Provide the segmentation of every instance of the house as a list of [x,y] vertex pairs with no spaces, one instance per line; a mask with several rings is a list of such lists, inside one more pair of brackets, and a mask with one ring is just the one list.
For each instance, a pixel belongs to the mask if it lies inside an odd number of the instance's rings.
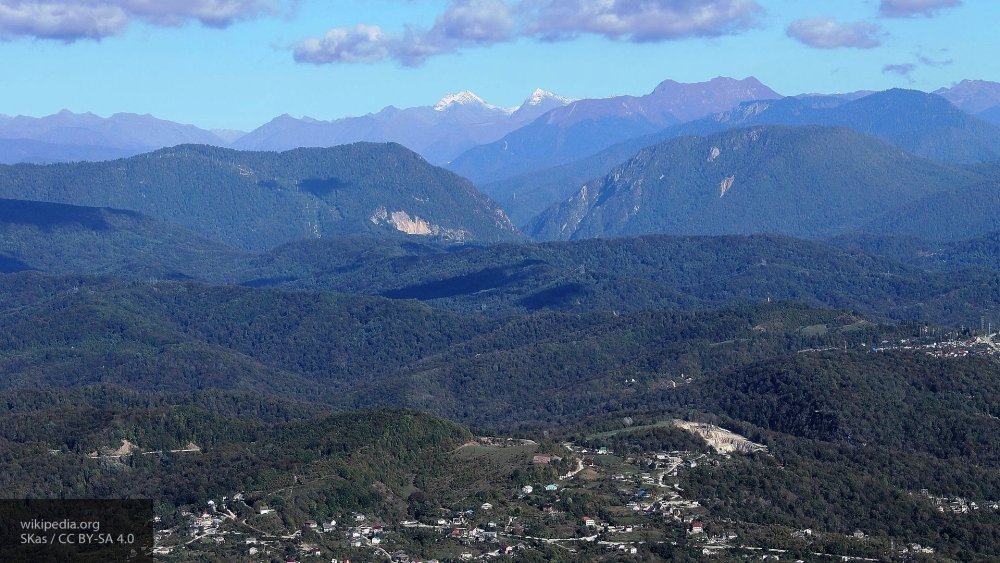
[[535,464],[542,464],[547,465],[554,461],[559,461],[562,459],[561,457],[547,454],[537,454],[533,456],[532,461]]
[[689,533],[692,534],[700,534],[704,532],[703,524],[699,521],[692,521]]
[[584,526],[589,527],[596,527],[597,525],[596,519],[592,517],[585,517],[584,516],[583,521]]
[[310,528],[311,529],[316,529],[318,528],[318,524],[316,521],[312,520],[307,520],[305,523],[306,527]]
[[551,492],[555,491],[559,488],[554,484],[550,484],[545,486],[545,490]]
[[274,509],[269,508],[267,505],[261,504],[258,510],[258,513],[262,515],[267,514],[273,513]]
[[328,522],[324,522],[323,525],[323,531],[326,533],[330,533],[334,531],[336,526],[336,522],[335,520],[331,520]]
[[533,491],[533,487],[529,485],[526,485],[521,488],[522,493],[527,494],[531,494]]
[[484,503],[481,505],[481,509],[485,511],[486,510],[490,510],[494,507],[493,506],[492,504],[487,502],[488,503]]

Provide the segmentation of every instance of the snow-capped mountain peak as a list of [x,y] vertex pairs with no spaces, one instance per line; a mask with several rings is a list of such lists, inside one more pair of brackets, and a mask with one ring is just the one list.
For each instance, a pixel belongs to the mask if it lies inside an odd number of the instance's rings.
[[471,91],[461,91],[463,92],[451,93],[445,96],[435,104],[434,111],[444,111],[455,105],[479,105],[491,109],[496,109],[495,106],[488,104],[481,98]]
[[569,104],[572,100],[538,88],[534,90],[524,104],[525,105],[534,106],[539,105],[548,99],[564,104]]

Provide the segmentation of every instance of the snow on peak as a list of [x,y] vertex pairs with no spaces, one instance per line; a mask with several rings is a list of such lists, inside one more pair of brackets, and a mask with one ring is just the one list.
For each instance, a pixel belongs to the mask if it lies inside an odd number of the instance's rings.
[[495,109],[495,106],[489,105],[481,98],[471,91],[463,91],[461,92],[448,94],[435,104],[434,111],[444,111],[454,105],[478,105],[492,109]]
[[569,99],[539,88],[534,90],[526,101],[524,105],[534,106],[539,105],[547,99],[553,100],[563,104],[567,104],[571,102]]

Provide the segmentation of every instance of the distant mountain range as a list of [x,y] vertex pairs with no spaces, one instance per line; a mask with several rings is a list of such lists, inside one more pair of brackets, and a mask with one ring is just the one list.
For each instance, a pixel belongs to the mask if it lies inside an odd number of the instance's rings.
[[288,241],[334,235],[363,234],[385,237],[414,235],[425,239],[455,242],[492,242],[522,238],[501,209],[464,179],[431,165],[415,153],[397,144],[358,143],[330,148],[300,149],[281,153],[240,151],[200,145],[184,145],[112,162],[0,166],[0,197],[136,211],[243,249],[266,249]]
[[20,116],[14,117],[0,116],[0,163],[35,162],[55,162],[77,160],[104,160],[139,154],[164,147],[186,144],[226,145],[226,141],[217,134],[189,125],[184,125],[146,115],[119,113],[105,119],[91,113],[77,114],[65,110],[57,114],[39,118]]
[[433,106],[428,106],[400,109],[390,106],[377,113],[331,121],[322,121],[309,118],[297,119],[287,115],[281,116],[247,134],[234,142],[234,148],[249,150],[284,150],[305,146],[331,146],[358,141],[386,141],[397,142],[419,153],[435,164],[444,164],[471,147],[491,142],[529,123],[546,112],[570,102],[566,98],[538,89],[533,92],[519,107],[503,108],[487,103],[474,93],[467,91],[446,96]]
[[[681,137],[643,150],[604,177],[586,183],[574,196],[542,213],[528,227],[529,234],[539,239],[573,239],[655,233],[678,234],[744,234],[765,232],[804,237],[822,237],[869,229],[877,221],[881,233],[892,220],[884,219],[926,198],[940,203],[948,199],[937,196],[987,181],[984,176],[956,167],[925,160],[847,128],[756,126],[702,137]],[[928,217],[923,229],[934,233],[937,223],[954,221],[947,206],[938,205],[936,217]],[[956,194],[954,206],[967,199]]]
[[962,110],[986,120],[1000,124],[1000,83],[980,80],[963,80],[953,87],[937,89],[934,93],[946,98]]
[[697,120],[663,129],[652,134],[623,141],[594,155],[559,166],[484,185],[480,188],[506,208],[515,222],[522,225],[547,207],[570,196],[589,180],[606,174],[642,149],[672,138],[694,135],[708,135],[730,129],[755,125],[817,125],[847,127],[890,143],[917,155],[940,161],[967,163],[1000,159],[1000,128],[959,110],[942,97],[917,91],[896,89],[862,96],[813,96],[746,102],[733,109]]
[[447,95],[433,106],[400,109],[390,106],[375,114],[327,121],[283,115],[248,133],[234,130],[205,130],[144,115],[120,113],[104,119],[91,113],[77,114],[67,111],[41,118],[0,116],[0,164],[111,160],[182,144],[203,144],[247,150],[282,151],[302,147],[327,147],[361,141],[401,143],[434,163],[443,164],[473,146],[493,141],[531,121],[550,110],[567,104],[571,100],[537,88],[518,107],[504,108],[489,104],[469,91]]
[[[752,77],[740,81],[721,77],[703,83],[685,84],[666,79],[649,95],[580,100],[576,102],[537,88],[520,106],[508,108],[491,105],[469,91],[446,95],[435,105],[401,109],[390,106],[374,114],[326,121],[282,115],[250,132],[223,129],[207,130],[143,115],[119,113],[106,118],[87,113],[77,114],[66,110],[48,117],[0,116],[0,163],[104,160],[125,157],[180,144],[205,144],[249,150],[286,150],[303,146],[323,147],[362,141],[401,143],[439,166],[454,161],[454,170],[482,184],[578,159],[615,143],[732,108],[741,102],[782,97]],[[995,123],[1000,122],[1000,83],[967,79],[951,87],[935,91],[963,111]],[[870,90],[839,94],[804,94],[795,97],[814,109],[828,108],[866,96]],[[558,110],[547,121],[535,124],[535,120],[552,110]]]
[[592,154],[623,140],[651,133],[672,125],[731,108],[744,101],[777,98],[781,96],[752,77],[741,80],[720,77],[704,83],[683,84],[670,80],[662,82],[649,94],[641,97],[621,96],[603,99],[580,100],[553,111],[495,142],[473,148],[455,159],[448,168],[478,183],[490,182],[572,161]]

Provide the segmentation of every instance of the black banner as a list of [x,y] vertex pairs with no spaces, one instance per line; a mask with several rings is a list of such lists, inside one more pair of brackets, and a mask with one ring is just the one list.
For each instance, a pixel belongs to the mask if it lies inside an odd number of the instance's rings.
[[0,561],[9,562],[144,562],[153,561],[152,554],[154,536],[152,524],[153,510],[152,500],[0,500]]

